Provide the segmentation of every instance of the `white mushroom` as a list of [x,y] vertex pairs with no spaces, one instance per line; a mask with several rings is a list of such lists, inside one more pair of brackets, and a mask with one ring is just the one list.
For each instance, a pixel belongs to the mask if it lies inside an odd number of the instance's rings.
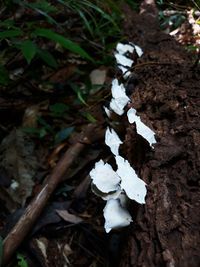
[[116,171],[119,176],[121,179],[121,189],[123,189],[126,193],[129,198],[136,201],[141,204],[144,204],[145,202],[145,197],[147,192],[146,187],[146,183],[138,177],[134,169],[130,166],[129,162],[120,156],[116,156],[116,162],[118,167],[117,171]]
[[117,174],[108,163],[104,163],[103,160],[101,160],[96,163],[94,168],[90,171],[90,176],[93,181],[93,183],[97,188],[99,190],[104,193],[114,192],[118,190],[119,189],[119,185],[120,179],[118,175]]
[[127,67],[131,67],[134,62],[132,59],[130,59],[127,57],[121,54],[117,53],[115,53],[115,57],[118,65],[119,64]]
[[136,110],[132,108],[130,108],[127,113],[127,115],[129,123],[134,123],[135,121],[137,129],[137,133],[139,134],[145,139],[149,142],[149,143],[151,147],[153,143],[156,143],[155,134],[152,130],[141,121],[140,117],[136,115]]
[[119,148],[120,144],[124,143],[120,140],[120,139],[116,132],[112,129],[107,128],[105,135],[105,142],[107,146],[109,146],[111,151],[114,155],[118,155],[119,153]]
[[112,98],[110,103],[110,107],[116,114],[121,115],[124,113],[124,108],[130,100],[128,96],[126,94],[125,88],[123,84],[119,84],[118,80],[116,79],[115,78],[112,82],[111,93],[112,91]]
[[105,112],[109,119],[111,116],[111,111],[105,106],[103,106]]
[[123,54],[121,55],[128,53],[126,52],[133,53],[134,49],[134,47],[132,45],[128,44],[118,43],[116,47],[117,52],[120,54]]
[[104,228],[105,226],[105,231],[108,233],[113,229],[124,227],[129,225],[132,220],[130,213],[124,208],[120,205],[120,201],[117,199],[111,199],[107,201],[107,202],[103,212],[104,212],[105,223]]
[[131,53],[135,52],[133,51],[135,50],[139,58],[140,57],[143,55],[143,51],[142,50],[139,46],[134,44],[135,43],[129,42],[129,44],[125,44],[119,43],[117,44],[116,49],[119,54],[124,55],[128,52]]
[[126,80],[131,74],[131,73],[128,68],[120,65],[118,65],[118,68],[122,71],[123,75],[123,76]]
[[117,99],[118,98],[124,98],[128,101],[130,101],[129,97],[126,95],[126,91],[124,85],[121,83],[120,85],[119,82],[117,79],[114,79],[112,82],[111,90],[112,96],[112,97]]
[[135,48],[136,52],[139,58],[140,57],[144,54],[143,53],[142,49],[138,46],[134,44],[133,44]]
[[119,188],[118,190],[114,192],[104,193],[97,188],[96,185],[94,185],[93,181],[91,184],[91,189],[94,194],[106,201],[110,199],[115,199],[119,198],[122,192],[121,188],[120,190]]

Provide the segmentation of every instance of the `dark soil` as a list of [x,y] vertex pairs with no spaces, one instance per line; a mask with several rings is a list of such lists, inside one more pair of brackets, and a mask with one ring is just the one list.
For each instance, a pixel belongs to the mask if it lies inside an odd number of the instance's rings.
[[[144,53],[134,71],[137,77],[138,83],[132,95],[133,105],[137,110],[143,121],[155,131],[158,142],[155,146],[154,152],[145,154],[145,161],[137,162],[140,175],[148,184],[148,193],[146,205],[138,208],[137,216],[135,218],[135,227],[130,228],[128,243],[124,244],[124,253],[119,266],[145,266],[196,267],[200,266],[200,191],[199,187],[200,175],[200,124],[199,120],[200,112],[200,68],[193,68],[194,58],[189,54],[169,36],[159,30],[155,8],[146,8],[140,16],[125,8],[126,19],[125,24],[125,31],[130,40],[144,48]],[[141,149],[135,146],[132,139],[132,155],[141,154]],[[126,135],[131,135],[129,129]]]

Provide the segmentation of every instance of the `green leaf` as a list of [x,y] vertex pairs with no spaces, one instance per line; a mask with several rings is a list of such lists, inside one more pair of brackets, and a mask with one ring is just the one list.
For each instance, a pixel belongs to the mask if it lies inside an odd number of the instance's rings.
[[25,133],[35,136],[41,139],[47,135],[48,133],[46,129],[44,128],[46,127],[38,128],[28,127],[24,127],[23,130]]
[[58,65],[56,60],[53,55],[46,50],[38,49],[37,48],[37,53],[40,58],[48,65],[53,68],[57,68]]
[[78,12],[83,21],[85,26],[88,30],[90,32],[91,36],[94,36],[94,33],[89,21],[88,20],[85,15],[81,10],[78,10]]
[[73,131],[74,131],[74,127],[69,127],[64,129],[63,129],[56,134],[55,137],[55,144],[61,143],[63,141],[68,138]]
[[114,26],[118,28],[117,24],[116,23],[112,17],[113,16],[111,16],[103,11],[103,10],[96,5],[92,3],[89,1],[86,0],[81,3],[85,5],[89,7],[87,8],[91,8],[93,9],[100,14],[101,14],[101,16],[105,18],[107,20],[111,22]]
[[28,1],[15,0],[14,2],[23,7],[25,7],[33,10],[47,18],[48,21],[52,24],[56,24],[58,27],[58,23],[49,15],[47,14],[50,12],[54,12],[58,11],[56,7],[52,6],[51,4],[44,0],[45,1],[38,1],[35,3],[28,3]]
[[90,113],[86,112],[82,115],[89,121],[89,122],[94,123],[97,121]]
[[35,9],[39,9],[42,10],[42,11],[47,13],[52,12],[57,12],[55,11],[59,12],[58,11],[56,7],[51,5],[48,1],[42,0],[44,1],[39,1],[35,3],[31,3],[27,4],[30,5],[28,6]]
[[63,116],[65,112],[69,110],[69,108],[66,104],[62,103],[55,103],[54,105],[50,105],[50,106],[49,108],[52,113],[53,116]]
[[93,60],[85,50],[81,48],[78,44],[68,39],[61,35],[56,33],[51,30],[43,28],[39,29],[36,29],[33,33],[37,36],[43,37],[49,39],[58,43],[65,48],[74,53],[78,54],[84,58],[89,59],[87,60],[93,61]]
[[40,135],[39,134],[40,129],[32,127],[23,127],[22,131],[23,129],[23,133],[24,132],[28,134],[36,135]]
[[3,39],[15,37],[22,35],[23,33],[21,30],[17,29],[15,30],[9,30],[0,32],[0,39]]
[[47,123],[42,117],[38,117],[38,122],[39,122],[42,127],[43,125],[43,128],[47,131],[51,132],[53,134],[54,133],[53,129],[50,125],[50,124]]
[[85,105],[88,106],[88,105],[84,99],[82,95],[81,91],[77,91],[77,94],[78,98],[80,101],[81,102]]
[[28,267],[28,264],[26,260],[25,260],[23,255],[19,254],[17,254],[18,263],[18,267]]
[[8,72],[4,66],[0,65],[0,84],[3,85],[7,85],[9,82],[9,76]]
[[15,27],[14,26],[14,21],[10,19],[7,19],[3,21],[0,21],[0,26],[3,27],[7,28],[7,29]]
[[0,237],[0,267],[2,263],[3,251],[3,240],[1,236]]
[[37,49],[37,47],[33,42],[29,40],[26,40],[22,42],[21,46],[21,50],[23,55],[26,59],[28,63],[29,65],[30,63],[34,57],[36,53]]
[[47,135],[47,130],[45,128],[41,128],[39,131],[39,138],[41,138],[41,139]]
[[76,93],[79,100],[81,102],[85,105],[88,106],[88,105],[84,99],[82,95],[82,93],[79,87],[76,85],[72,83],[70,83],[70,85],[74,92]]

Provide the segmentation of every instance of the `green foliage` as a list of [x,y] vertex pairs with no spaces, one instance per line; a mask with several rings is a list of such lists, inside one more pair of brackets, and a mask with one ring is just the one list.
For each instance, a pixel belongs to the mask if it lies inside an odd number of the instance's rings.
[[65,128],[56,133],[55,138],[55,144],[58,144],[67,139],[74,130],[74,127],[68,127],[66,128]]
[[89,112],[85,112],[84,114],[83,112],[83,115],[89,122],[94,123],[97,121],[94,117],[95,116],[92,116]]
[[[0,21],[0,42],[4,42],[5,47],[1,57],[0,76],[0,84],[5,86],[9,84],[9,74],[4,66],[10,61],[7,57],[8,54],[12,55],[19,51],[24,57],[28,65],[31,65],[34,58],[42,60],[43,64],[47,65],[52,68],[58,68],[60,63],[55,55],[57,52],[57,44],[67,50],[78,55],[94,64],[110,64],[113,59],[109,54],[109,51],[112,50],[116,42],[120,37],[121,25],[120,27],[121,15],[120,4],[124,1],[120,0],[109,0],[105,2],[98,0],[63,0],[51,1],[45,0],[39,1],[4,0],[4,13],[9,12],[11,18],[14,10],[23,10],[24,14],[30,14],[29,19],[21,20],[17,20],[9,18],[9,14],[5,16],[6,19]],[[60,22],[58,18],[60,13],[67,12],[76,17],[75,23],[67,17],[65,22]],[[66,25],[72,23],[72,28],[80,28],[80,36],[75,35]],[[80,90],[76,90],[78,98],[83,104],[85,100]],[[34,20],[35,15],[39,15],[39,20]],[[48,43],[55,42],[54,48]],[[77,37],[79,38],[80,42],[77,42]],[[101,61],[96,60],[100,57]],[[33,62],[39,62],[35,60]]]
[[[74,130],[74,126],[63,128],[60,130],[57,129],[56,125],[50,125],[50,123],[48,123],[46,119],[41,116],[37,118],[38,123],[38,127],[37,128],[29,127],[25,127],[24,126],[23,131],[31,135],[40,139],[44,139],[43,138],[48,136],[53,144],[58,144],[62,142],[68,138]],[[69,107],[63,103],[55,103],[55,104],[49,106],[50,113],[49,114],[50,118],[57,119],[62,119],[66,117],[67,116],[67,112],[69,109]]]
[[49,110],[50,108],[51,114],[52,116],[56,117],[60,117],[64,116],[65,112],[69,110],[69,107],[63,103],[55,103],[54,105],[50,105]]
[[48,1],[42,0],[44,1],[38,1],[34,3],[32,3],[24,1],[18,0],[13,1],[23,7],[30,9],[31,9],[36,12],[40,14],[46,18],[49,23],[57,25],[59,24],[49,15],[49,13],[53,13],[58,12],[57,8],[56,7],[51,5]]
[[17,254],[17,257],[18,263],[16,267],[28,267],[28,264],[26,260],[23,255],[19,254]]
[[85,100],[82,92],[80,87],[73,83],[70,83],[70,85],[73,90],[77,95],[79,101],[83,104],[87,106],[87,104]]
[[[21,67],[25,70],[19,79],[29,80],[31,84],[48,93],[58,89],[52,84],[52,90],[43,90],[43,84],[51,84],[51,81],[42,77],[47,77],[53,73],[53,69],[64,69],[70,67],[70,63],[68,63],[68,55],[77,54],[73,58],[80,57],[89,62],[90,66],[90,70],[86,69],[82,70],[82,65],[75,70],[73,75],[84,79],[87,84],[89,71],[99,65],[111,65],[114,57],[111,53],[117,42],[121,37],[121,4],[124,0],[109,0],[105,1],[97,0],[57,0],[55,1],[43,0],[30,1],[26,0],[6,0],[4,8],[3,18],[0,22],[0,44],[3,48],[0,60],[0,85],[12,87],[16,83],[18,78],[10,80],[9,70],[13,71],[13,66],[17,66],[23,55],[24,60],[22,64],[26,64],[30,66]],[[73,79],[73,85],[69,80],[70,86],[76,95],[73,104],[82,104],[87,106],[87,98],[90,88],[85,85],[84,89],[80,88]],[[51,135],[55,137],[57,133],[51,126],[44,125],[42,121],[38,121],[39,127],[26,129],[26,131],[40,138]],[[50,106],[50,117],[60,118],[69,111],[67,106],[56,103],[55,106]],[[65,91],[65,86],[64,82],[57,80],[57,75],[54,83],[60,85]],[[88,121],[94,122],[95,119],[89,113],[86,117]],[[13,20],[15,13],[20,16]],[[135,1],[128,0],[133,6]]]
[[37,54],[43,61],[45,63],[49,66],[53,68],[57,68],[58,66],[57,62],[53,55],[49,52],[46,50],[42,50],[44,49],[37,48]]
[[102,1],[98,0],[68,0],[70,1],[62,0],[56,0],[61,4],[71,10],[79,16],[80,20],[80,24],[84,29],[84,37],[95,51],[97,53],[101,53],[101,55],[107,52],[107,46],[110,42],[111,37],[116,40],[120,38],[121,30],[120,24],[121,20],[121,13],[120,4],[124,1],[120,0],[115,1],[113,0]]
[[184,15],[180,14],[177,13],[177,14],[166,17],[164,16],[162,11],[160,11],[159,14],[160,24],[162,29],[164,29],[169,26],[171,27],[171,30],[173,30],[177,28],[185,21],[186,17]]
[[3,39],[16,37],[20,36],[24,33],[19,29],[15,29],[17,30],[7,30],[0,32],[0,39]]
[[49,132],[53,134],[54,134],[54,132],[52,126],[45,121],[42,117],[38,117],[38,121],[39,123],[43,128],[45,133]]
[[164,0],[158,0],[156,1],[157,5],[159,5],[160,6],[164,4]]
[[37,120],[38,120],[38,124],[39,124],[38,128],[28,127],[24,127],[23,130],[25,132],[32,135],[38,137],[36,138],[42,139],[48,134],[50,134],[54,136],[54,134],[55,134],[52,126],[46,122],[46,120],[41,117],[38,117]]
[[[52,4],[44,0],[40,1],[38,1],[34,3],[25,3],[25,5],[31,8],[36,10],[37,12],[38,10],[42,11],[42,12],[47,14],[53,12],[53,13],[58,12],[58,9],[54,6],[52,6]],[[20,3],[20,1],[16,1],[19,3]]]
[[[119,24],[121,15],[120,7],[112,0],[108,0],[105,4],[98,0],[94,1],[84,0],[58,0],[55,2],[45,1],[47,0],[33,2],[14,0],[11,2],[28,10],[29,9],[43,16],[44,20],[46,19],[50,25],[56,25],[64,33],[63,25],[55,20],[52,15],[59,13],[59,9],[67,8],[78,14],[80,21],[82,20],[82,25],[88,32],[90,36],[87,36],[87,31],[85,37],[90,45],[94,45],[95,50],[97,51],[106,49],[106,39],[112,36],[115,38],[119,36],[120,30]],[[39,37],[43,37],[58,43],[66,49],[74,53],[76,53],[88,60],[93,61],[93,57],[88,54],[79,44],[61,34],[55,33],[52,29],[46,28],[41,28],[37,21],[33,22],[24,22],[22,27],[20,26],[16,26],[14,21],[10,19],[5,20],[0,22],[0,26],[3,30],[0,33],[0,39],[10,39],[9,45],[19,48],[29,64],[36,55],[40,57],[44,62],[50,66],[55,68],[57,64],[50,52],[46,53],[45,50],[37,47],[37,41]],[[34,36],[34,40],[30,40],[30,36]],[[90,42],[92,36],[94,42]],[[18,46],[15,45],[16,39]]]
[[84,49],[83,49],[77,44],[59,34],[56,33],[51,30],[42,28],[38,29],[36,29],[33,33],[34,35],[42,37],[49,39],[58,43],[62,46],[70,51],[78,54],[84,58],[88,59],[89,60],[93,61],[93,60]]
[[26,41],[22,41],[21,44],[20,43],[22,53],[27,61],[27,62],[29,65],[32,59],[33,59],[36,54],[37,50],[37,46],[30,40],[24,40]]
[[36,137],[41,139],[46,136],[47,132],[46,132],[45,128],[38,128],[28,127],[24,127],[23,130],[24,132],[33,136],[37,136]]
[[137,2],[139,1],[127,0],[126,0],[127,3],[133,10],[138,11],[139,11],[139,7],[141,5]]

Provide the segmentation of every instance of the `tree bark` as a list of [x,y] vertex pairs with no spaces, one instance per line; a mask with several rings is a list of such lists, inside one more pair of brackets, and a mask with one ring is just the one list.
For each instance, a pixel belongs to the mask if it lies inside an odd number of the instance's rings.
[[[132,211],[135,217],[134,225],[130,230],[128,241],[124,246],[123,256],[120,265],[122,267],[129,266],[157,267],[161,266],[178,267],[200,267],[200,191],[199,187],[200,169],[200,124],[199,120],[200,110],[200,71],[199,64],[194,70],[193,66],[195,59],[171,37],[160,30],[157,15],[158,13],[154,4],[144,0],[139,15],[125,7],[126,20],[124,24],[125,34],[129,36],[129,40],[142,47],[144,54],[137,64],[134,71],[139,83],[134,89],[132,96],[133,105],[144,122],[155,131],[158,142],[152,152],[146,152],[141,162],[134,161],[135,155],[141,154],[142,148],[129,143],[129,160],[131,161],[130,146],[133,154],[132,163],[149,186],[145,206],[132,207]],[[127,135],[131,134],[129,129]]]

